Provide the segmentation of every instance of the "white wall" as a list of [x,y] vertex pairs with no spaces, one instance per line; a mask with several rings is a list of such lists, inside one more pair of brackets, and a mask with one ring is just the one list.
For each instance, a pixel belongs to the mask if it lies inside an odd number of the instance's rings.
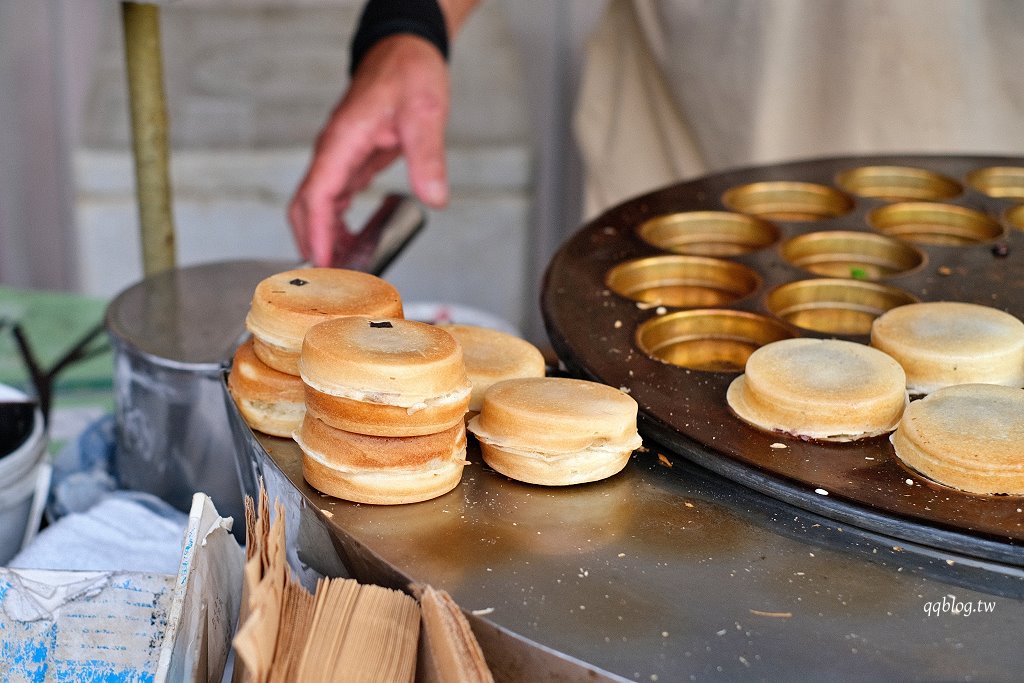
[[75,68],[91,58],[94,30],[99,20],[96,0],[68,3],[57,0],[39,0],[35,2],[0,2],[0,283],[36,288],[73,289],[77,281],[76,264],[70,239],[73,196],[69,158],[84,92],[83,74]]

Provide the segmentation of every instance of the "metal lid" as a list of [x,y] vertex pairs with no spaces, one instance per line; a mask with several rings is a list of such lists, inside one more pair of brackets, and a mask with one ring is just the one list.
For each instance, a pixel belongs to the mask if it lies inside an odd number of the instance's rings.
[[297,267],[293,261],[225,261],[175,269],[149,277],[122,291],[109,305],[106,312],[106,326],[115,344],[125,345],[168,365],[201,365],[220,366],[230,355],[245,331],[244,320],[250,305],[254,288],[261,280],[277,272]]

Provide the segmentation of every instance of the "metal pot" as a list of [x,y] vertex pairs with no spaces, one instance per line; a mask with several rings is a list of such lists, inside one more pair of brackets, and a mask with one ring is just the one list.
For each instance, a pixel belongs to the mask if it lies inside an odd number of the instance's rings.
[[244,321],[256,283],[273,274],[297,266],[294,262],[240,261],[215,263],[177,269],[146,278],[117,295],[106,311],[106,326],[114,351],[115,416],[117,439],[115,455],[116,470],[123,487],[152,493],[187,512],[195,491],[208,493],[222,515],[235,517],[237,530],[244,518],[243,500],[235,466],[234,447],[226,416],[221,387],[222,370],[245,332]]

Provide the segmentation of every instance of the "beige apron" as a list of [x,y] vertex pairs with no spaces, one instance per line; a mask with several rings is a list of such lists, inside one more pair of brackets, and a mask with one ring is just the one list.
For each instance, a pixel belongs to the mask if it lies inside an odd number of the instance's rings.
[[585,215],[589,217],[625,198],[690,177],[729,168],[819,156],[875,153],[1024,154],[1024,2],[1001,0],[610,0],[602,20],[589,40],[573,125],[585,171]]

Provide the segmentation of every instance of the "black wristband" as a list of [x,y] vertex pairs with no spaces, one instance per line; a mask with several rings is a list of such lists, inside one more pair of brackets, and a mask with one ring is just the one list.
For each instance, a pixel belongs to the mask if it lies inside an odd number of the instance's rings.
[[350,74],[354,73],[369,50],[382,39],[391,35],[404,33],[416,35],[426,40],[438,48],[446,61],[448,57],[448,37],[444,16],[436,0],[369,0],[364,6],[357,29],[351,44]]

